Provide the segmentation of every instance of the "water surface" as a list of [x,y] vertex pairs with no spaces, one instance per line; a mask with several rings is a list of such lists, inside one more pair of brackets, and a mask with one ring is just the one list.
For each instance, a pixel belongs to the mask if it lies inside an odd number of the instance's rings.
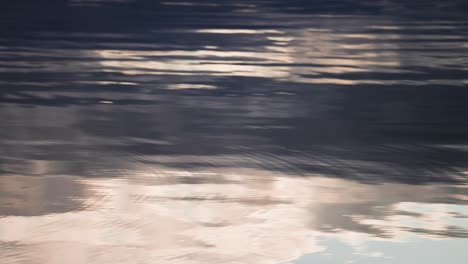
[[468,259],[468,107],[468,24],[465,1],[304,1],[134,1],[116,0],[22,1],[1,4],[0,15],[0,256],[2,263],[233,263],[277,264],[282,263],[465,263]]

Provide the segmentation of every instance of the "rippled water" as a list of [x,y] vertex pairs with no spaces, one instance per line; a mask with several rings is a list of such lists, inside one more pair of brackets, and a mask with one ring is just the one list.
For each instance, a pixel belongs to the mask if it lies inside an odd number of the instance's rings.
[[144,1],[108,0],[32,1],[20,0],[2,4],[0,22],[0,263],[54,264],[65,263],[268,263],[467,263],[468,257],[468,23],[465,1],[304,1],[300,0],[230,1]]

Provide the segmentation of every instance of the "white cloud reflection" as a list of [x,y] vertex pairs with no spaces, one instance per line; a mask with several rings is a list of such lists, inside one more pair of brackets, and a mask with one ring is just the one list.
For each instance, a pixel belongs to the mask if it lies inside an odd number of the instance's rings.
[[[3,250],[2,258],[8,262],[20,257],[30,262],[35,259],[42,263],[63,263],[65,258],[71,258],[69,263],[175,263],[260,263],[271,264],[292,261],[307,253],[322,252],[328,245],[320,243],[320,237],[333,237],[353,247],[360,254],[362,246],[369,241],[376,240],[400,243],[413,236],[428,239],[441,239],[446,236],[443,232],[447,226],[468,227],[457,222],[457,217],[468,216],[468,208],[464,205],[427,204],[433,199],[455,197],[449,191],[449,186],[440,185],[428,186],[411,186],[400,184],[367,185],[342,179],[284,177],[279,174],[250,169],[222,171],[198,172],[159,168],[146,171],[146,167],[135,167],[126,178],[114,179],[88,179],[64,176],[62,188],[79,185],[87,191],[69,198],[82,204],[75,211],[34,216],[5,216],[0,219],[0,244],[15,243],[15,248]],[[347,216],[344,209],[351,206],[356,213],[369,206],[380,207],[376,214]],[[360,231],[359,224],[384,231],[386,236]],[[356,228],[340,226],[348,218],[355,219]],[[10,186],[14,176],[2,176],[2,186]],[[190,179],[207,178],[206,182],[191,185]],[[321,230],[324,225],[333,227],[331,233]],[[215,179],[224,179],[227,183],[219,184]],[[409,228],[425,228],[420,232]],[[330,211],[337,214],[323,215]]]

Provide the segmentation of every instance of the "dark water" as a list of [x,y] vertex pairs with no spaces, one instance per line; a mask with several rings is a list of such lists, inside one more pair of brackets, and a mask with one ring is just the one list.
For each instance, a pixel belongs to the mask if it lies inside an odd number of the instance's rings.
[[1,3],[0,17],[0,262],[45,264],[74,263],[194,263],[265,264],[290,263],[468,263],[468,13],[467,1],[315,1],[295,0],[235,1],[193,0],[143,1],[117,0],[19,1]]

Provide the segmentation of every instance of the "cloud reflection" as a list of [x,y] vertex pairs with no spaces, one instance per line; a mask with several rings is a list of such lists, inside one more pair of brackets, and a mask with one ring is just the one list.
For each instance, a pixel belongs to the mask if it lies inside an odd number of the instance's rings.
[[[44,263],[60,263],[64,251],[77,256],[74,263],[107,263],[109,256],[114,261],[125,263],[131,260],[126,257],[133,255],[142,263],[149,263],[155,258],[164,263],[204,263],[215,260],[220,262],[239,261],[243,263],[281,263],[291,261],[307,253],[324,251],[328,247],[318,242],[320,237],[334,237],[352,246],[360,244],[354,239],[367,240],[376,235],[382,242],[405,241],[405,237],[423,237],[427,239],[443,239],[451,236],[450,228],[458,228],[457,236],[464,233],[468,227],[456,219],[454,214],[467,215],[466,205],[439,205],[430,203],[438,199],[453,199],[452,186],[446,185],[424,186],[410,186],[401,184],[379,185],[361,184],[341,179],[315,178],[292,178],[257,170],[205,172],[193,172],[160,168],[151,168],[156,174],[142,167],[143,171],[133,170],[123,179],[78,179],[63,177],[61,181],[72,183],[76,180],[87,194],[73,197],[83,205],[68,212],[30,216],[4,215],[0,220],[0,226],[9,227],[0,233],[1,243],[18,243],[22,246],[7,250],[7,261],[20,257],[27,261],[32,260],[29,252],[36,252],[34,256],[39,255]],[[175,184],[165,184],[164,179],[208,177],[206,182],[193,184],[182,181]],[[2,176],[3,187],[16,177]],[[46,204],[53,204],[64,199],[56,196]],[[219,185],[216,179],[221,177],[230,181]],[[164,180],[155,185],[151,183],[159,179]]]

